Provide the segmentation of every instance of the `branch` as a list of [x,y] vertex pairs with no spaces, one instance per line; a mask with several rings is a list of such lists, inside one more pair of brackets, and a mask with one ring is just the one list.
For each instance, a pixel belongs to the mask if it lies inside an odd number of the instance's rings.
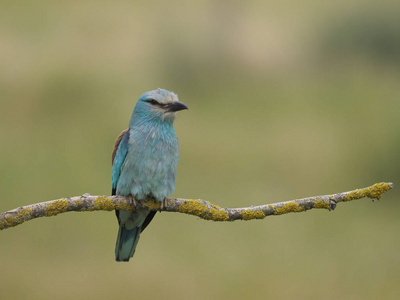
[[148,199],[141,201],[130,201],[130,197],[116,196],[95,196],[88,194],[69,198],[65,198],[23,206],[0,214],[0,230],[16,226],[26,221],[45,216],[54,216],[64,212],[75,211],[79,212],[88,211],[102,211],[146,209],[153,211],[179,212],[196,216],[206,220],[221,221],[227,221],[261,219],[273,215],[280,215],[293,212],[302,212],[315,208],[332,210],[335,209],[337,203],[350,201],[365,198],[380,200],[383,193],[393,188],[393,183],[380,182],[366,188],[340,193],[329,195],[311,197],[283,202],[240,208],[222,208],[205,200],[193,199],[167,198],[163,204],[152,199]]

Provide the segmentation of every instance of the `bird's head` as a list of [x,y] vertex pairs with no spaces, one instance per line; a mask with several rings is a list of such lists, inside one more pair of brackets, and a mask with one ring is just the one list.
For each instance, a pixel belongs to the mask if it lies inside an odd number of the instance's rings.
[[131,123],[140,120],[160,122],[167,122],[172,123],[177,115],[177,111],[188,109],[186,105],[178,100],[178,96],[174,93],[163,89],[158,89],[144,93],[139,99],[134,109],[131,120]]

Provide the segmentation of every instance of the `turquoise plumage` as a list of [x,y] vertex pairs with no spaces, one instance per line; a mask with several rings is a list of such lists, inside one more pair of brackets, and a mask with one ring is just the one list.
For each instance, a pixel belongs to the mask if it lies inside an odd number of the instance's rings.
[[[148,198],[153,198],[157,201],[163,201],[166,197],[174,192],[179,155],[178,142],[173,125],[177,112],[184,109],[188,109],[186,105],[179,101],[177,95],[172,92],[162,89],[157,89],[143,94],[139,99],[133,111],[128,128],[122,132],[115,142],[112,158],[113,163],[112,174],[112,195],[132,196],[139,201]],[[128,261],[133,255],[141,233],[154,217],[155,213],[147,210],[126,211],[116,210],[119,225],[119,229],[115,251],[115,261]]]

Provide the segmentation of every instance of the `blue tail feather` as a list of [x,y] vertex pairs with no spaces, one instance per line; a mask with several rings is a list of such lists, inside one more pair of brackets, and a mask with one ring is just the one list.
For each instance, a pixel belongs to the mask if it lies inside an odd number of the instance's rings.
[[124,225],[120,223],[119,230],[116,244],[115,253],[115,261],[128,261],[134,255],[135,249],[140,237],[141,227],[136,227],[130,230],[126,229]]

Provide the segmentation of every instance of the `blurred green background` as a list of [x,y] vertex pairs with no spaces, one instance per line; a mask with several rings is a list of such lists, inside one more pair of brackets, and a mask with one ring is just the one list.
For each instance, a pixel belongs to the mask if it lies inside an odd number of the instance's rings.
[[[111,148],[116,137],[127,125],[136,100],[143,92],[160,87],[174,91],[191,110],[181,112],[175,126],[180,142],[180,161],[175,197],[202,198],[225,207],[241,207],[350,190],[382,181],[399,182],[400,143],[400,8],[397,1],[276,1],[2,1],[0,5],[0,62],[1,212],[33,203],[86,193],[109,195],[111,188]],[[385,194],[381,202],[362,200],[339,205],[334,212],[318,211],[268,218],[262,221],[215,223],[176,213],[160,213],[142,236],[134,258],[126,264],[113,261],[117,222],[113,212],[71,213],[37,220],[0,232],[0,299],[155,299],[396,299],[400,292],[399,192],[397,188]]]

